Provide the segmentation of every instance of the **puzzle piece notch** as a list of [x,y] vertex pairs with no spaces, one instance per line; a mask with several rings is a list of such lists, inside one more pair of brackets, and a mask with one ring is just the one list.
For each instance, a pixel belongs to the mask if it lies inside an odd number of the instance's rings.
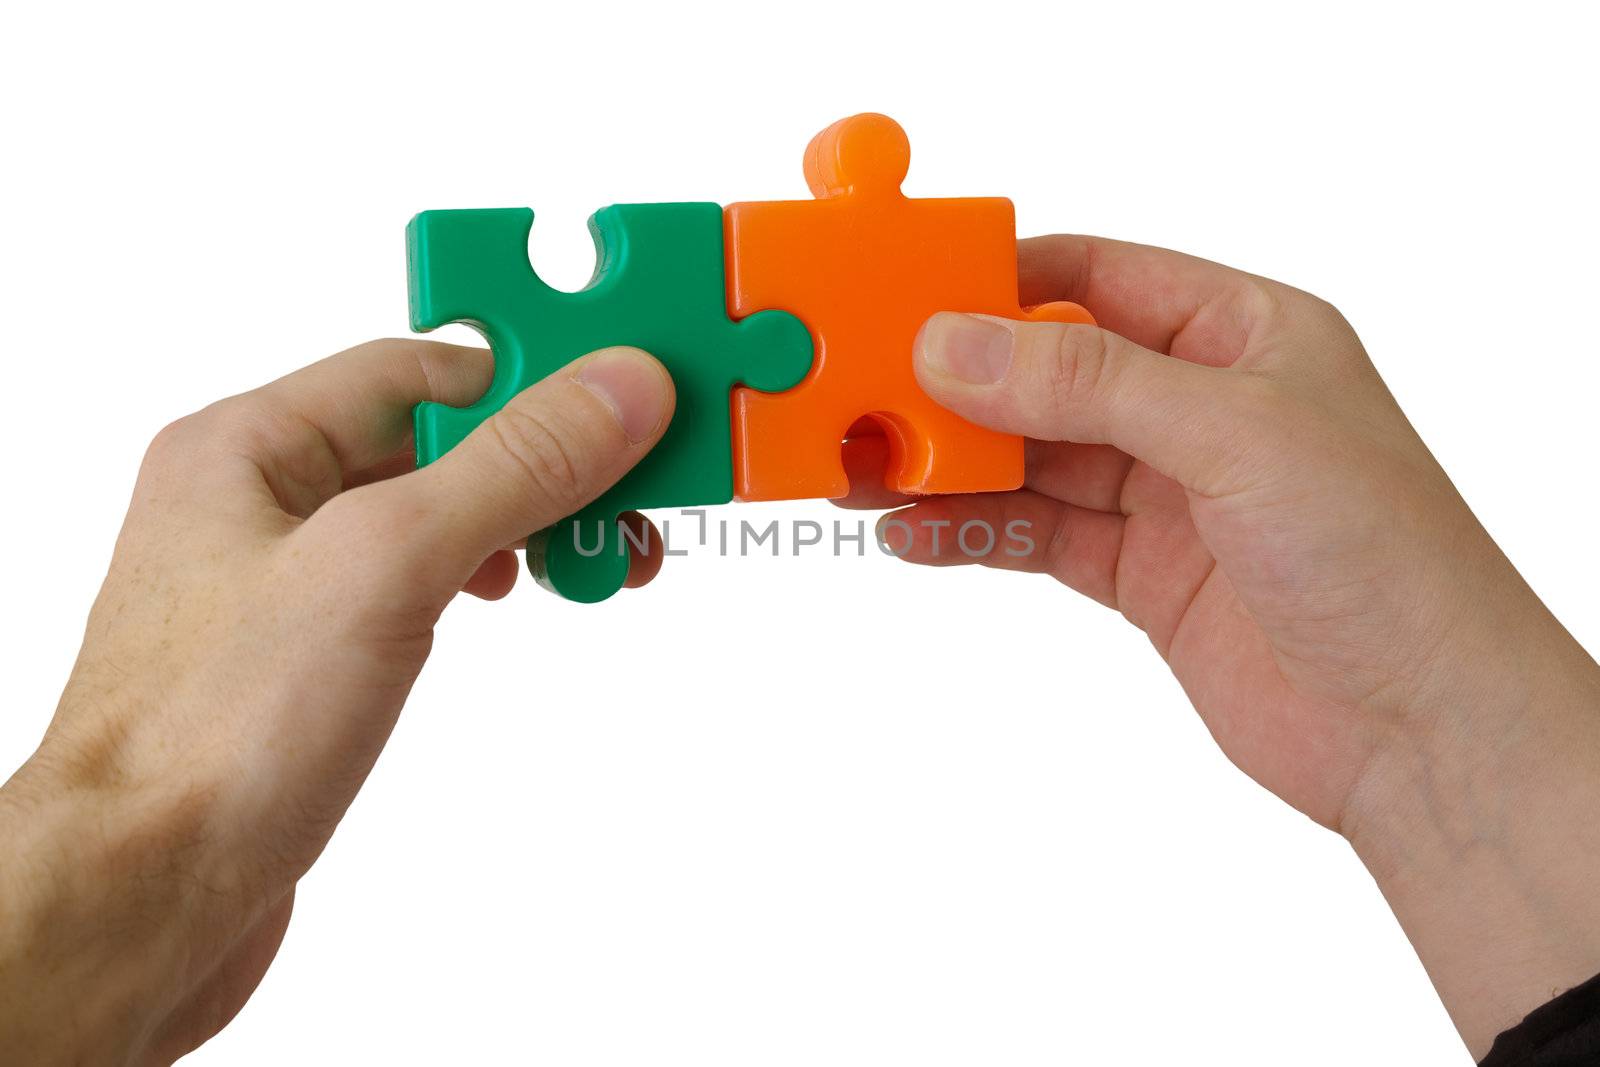
[[494,376],[483,398],[465,408],[419,403],[414,415],[419,466],[437,460],[528,386],[592,350],[627,344],[648,350],[666,365],[677,387],[677,408],[661,442],[608,492],[577,514],[530,538],[529,565],[541,582],[569,599],[593,603],[615,593],[627,576],[627,553],[615,520],[624,510],[723,503],[733,496],[730,392],[738,382],[759,389],[786,389],[802,380],[811,366],[811,340],[804,324],[784,311],[762,311],[735,323],[726,314],[722,209],[716,204],[616,205],[596,213],[590,223],[597,247],[597,270],[588,287],[573,294],[555,290],[538,278],[527,256],[534,213],[527,208],[423,212],[408,227],[412,326],[421,333],[455,321],[471,325],[486,338],[494,354]]
[[944,309],[1013,317],[1092,324],[1093,318],[1079,305],[1062,301],[1024,310],[1018,302],[1014,208],[1006,198],[908,199],[899,190],[909,168],[909,142],[900,126],[885,115],[861,114],[835,123],[810,140],[803,165],[814,200],[732,204],[725,210],[729,305],[735,315],[769,306],[796,312],[811,327],[816,353],[811,372],[797,388],[775,397],[734,390],[736,498],[746,500],[838,497],[849,491],[839,447],[848,429],[865,416],[890,438],[886,486],[906,493],[953,493],[1015,489],[1023,479],[1023,440],[975,426],[936,404],[916,385],[911,345],[927,316]]

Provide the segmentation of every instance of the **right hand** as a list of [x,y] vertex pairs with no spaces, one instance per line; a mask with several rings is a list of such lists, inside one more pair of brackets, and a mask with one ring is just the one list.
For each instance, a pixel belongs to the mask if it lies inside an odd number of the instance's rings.
[[658,442],[674,411],[675,390],[665,367],[641,351],[621,347],[590,354],[520,393],[438,462],[413,470],[412,409],[421,401],[463,405],[482,394],[492,376],[490,352],[417,340],[365,344],[180,420],[159,435],[147,454],[72,676],[38,752],[0,788],[0,1063],[170,1064],[216,1033],[248,999],[273,959],[289,921],[296,884],[321,853],[384,746],[432,646],[434,624],[459,591],[494,600],[510,591],[519,567],[504,545],[576,511],[613,485]]
[[[1021,243],[1023,301],[1076,300],[1095,314],[1102,326],[1015,322],[946,312],[928,320],[915,351],[918,379],[929,395],[973,422],[1028,438],[1026,485],[1015,492],[920,499],[896,498],[879,488],[884,442],[869,437],[846,444],[854,507],[910,506],[895,514],[914,530],[905,559],[924,564],[975,563],[1043,572],[1119,611],[1151,637],[1222,749],[1244,771],[1310,817],[1351,837],[1394,901],[1399,868],[1414,886],[1425,840],[1484,832],[1474,805],[1496,805],[1490,791],[1504,788],[1514,814],[1534,814],[1519,780],[1549,774],[1561,756],[1544,743],[1512,744],[1536,720],[1535,734],[1585,739],[1584,752],[1600,750],[1600,688],[1594,664],[1550,615],[1485,532],[1392,398],[1347,321],[1329,304],[1289,286],[1169,251],[1081,237],[1047,237]],[[1503,976],[1502,986],[1586,979],[1600,964],[1600,921],[1582,930],[1547,931],[1559,961]],[[1469,1043],[1479,1043],[1549,994],[1476,1012],[1451,991],[1450,943],[1433,952],[1418,944]],[[1022,557],[1004,536],[978,561],[951,542],[963,522],[982,520],[999,535],[1017,518],[1029,522],[1036,550]],[[1444,846],[1426,874],[1468,885]],[[1579,772],[1580,788],[1600,795],[1600,775],[1591,764]],[[1415,941],[1421,925],[1396,904]],[[897,551],[906,537],[898,526],[886,534]],[[1485,815],[1519,825],[1503,807]]]

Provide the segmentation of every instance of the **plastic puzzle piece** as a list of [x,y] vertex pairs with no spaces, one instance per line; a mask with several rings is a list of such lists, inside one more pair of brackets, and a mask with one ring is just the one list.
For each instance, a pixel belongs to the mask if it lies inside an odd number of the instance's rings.
[[903,129],[887,116],[868,113],[842,120],[812,138],[803,168],[815,200],[739,203],[725,209],[729,308],[736,317],[764,308],[782,308],[799,316],[811,328],[816,358],[803,383],[780,395],[734,390],[735,496],[746,501],[841,496],[849,490],[839,447],[848,430],[863,416],[875,421],[889,439],[888,488],[907,493],[953,493],[1014,489],[1023,482],[1022,439],[978,427],[934,403],[915,382],[911,350],[918,330],[932,313],[946,310],[1092,324],[1088,311],[1065,301],[1025,310],[1019,306],[1014,210],[1006,198],[907,199],[899,188],[909,169],[910,147]]
[[493,380],[483,397],[466,409],[425,402],[414,410],[418,466],[437,460],[522,390],[593,349],[630,344],[650,352],[666,365],[677,387],[677,410],[661,442],[617,485],[577,515],[529,539],[529,567],[541,582],[570,600],[601,601],[622,587],[629,559],[615,520],[626,509],[719,504],[733,499],[730,391],[740,382],[756,390],[785,390],[805,378],[813,351],[806,327],[791,314],[767,310],[733,323],[725,306],[722,208],[712,203],[612,205],[589,220],[597,250],[597,271],[587,288],[571,294],[552,289],[535,274],[527,254],[534,214],[529,208],[422,212],[407,230],[412,327],[424,332],[449,323],[468,323],[486,337],[494,356]]

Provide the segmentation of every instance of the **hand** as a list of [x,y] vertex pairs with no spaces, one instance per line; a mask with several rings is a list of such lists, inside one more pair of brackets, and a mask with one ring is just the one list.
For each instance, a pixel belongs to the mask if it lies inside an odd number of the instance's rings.
[[[909,504],[883,536],[915,563],[974,563],[952,536],[967,521],[985,522],[998,536],[982,564],[1043,572],[1119,611],[1151,637],[1223,750],[1246,773],[1315,820],[1350,837],[1388,895],[1468,1043],[1480,1055],[1494,1035],[1553,994],[1600,971],[1600,703],[1600,671],[1536,598],[1475,519],[1386,389],[1351,328],[1332,306],[1290,287],[1179,254],[1109,241],[1055,236],[1021,244],[1023,302],[1080,301],[1104,327],[1019,323],[946,313],[928,322],[915,351],[918,380],[934,398],[976,423],[1028,437],[1026,486],[1015,492],[908,501],[877,488],[885,445],[869,436],[846,445],[855,507]],[[1035,551],[1022,555],[1004,530],[1014,519],[1029,522]]]
[[[465,406],[485,390],[491,375],[489,352],[417,340],[367,344],[172,424],[151,444],[75,669],[42,745],[0,793],[0,1062],[13,1063],[167,1064],[215,1034],[245,1002],[271,961],[288,920],[294,884],[318,856],[373,764],[429,651],[434,623],[458,591],[493,599],[509,592],[519,565],[507,547],[595,499],[650,449],[670,419],[674,389],[663,367],[636,349],[612,349],[586,357],[523,393],[439,462],[411,472],[410,411],[422,399]],[[660,564],[658,555],[629,576],[637,581]]]

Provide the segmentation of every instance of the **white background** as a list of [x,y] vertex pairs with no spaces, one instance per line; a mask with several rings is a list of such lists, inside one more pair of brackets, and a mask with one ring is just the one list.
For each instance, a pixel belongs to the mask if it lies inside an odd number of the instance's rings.
[[[584,217],[611,201],[801,197],[800,150],[830,120],[864,109],[894,114],[912,136],[912,195],[1010,194],[1024,233],[1079,230],[1176,247],[1289,281],[1337,302],[1485,524],[1582,641],[1600,648],[1595,546],[1596,258],[1593,31],[1536,5],[1410,14],[1398,6],[989,4],[608,6],[599,4],[200,7],[35,5],[0,31],[6,223],[0,245],[9,456],[0,558],[9,599],[0,761],[7,772],[32,750],[66,676],[145,442],[169,419],[364,339],[406,331],[402,227],[420,208],[534,205],[534,265],[557,285],[580,286],[593,266]],[[1462,1064],[1468,1059],[1400,931],[1350,850],[1245,779],[1220,756],[1144,637],[1112,614],[1040,579],[972,570],[923,572],[884,558],[721,559],[705,552],[672,563],[655,587],[596,608],[565,605],[527,582],[505,603],[456,605],[388,750],[301,894],[281,956],[238,1021],[186,1063],[897,1064],[1171,1063]],[[736,518],[837,517],[824,502],[728,510]]]

